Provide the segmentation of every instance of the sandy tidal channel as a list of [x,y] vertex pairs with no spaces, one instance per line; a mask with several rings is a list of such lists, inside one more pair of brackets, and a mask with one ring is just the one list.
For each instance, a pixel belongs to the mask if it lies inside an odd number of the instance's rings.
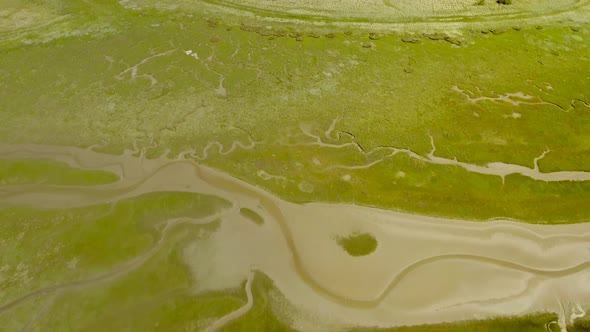
[[[572,314],[567,309],[590,303],[590,227],[586,224],[562,225],[532,225],[503,220],[477,223],[450,219],[426,217],[352,205],[315,203],[300,205],[286,202],[269,193],[223,173],[188,160],[161,158],[150,160],[134,157],[132,150],[116,157],[86,149],[32,145],[0,145],[0,159],[48,159],[63,162],[77,168],[109,171],[121,176],[117,183],[88,187],[77,186],[25,185],[0,187],[0,203],[50,208],[76,207],[116,201],[155,191],[181,191],[214,195],[232,202],[233,208],[220,212],[221,226],[211,237],[194,241],[185,248],[184,258],[194,275],[195,292],[242,287],[245,280],[251,281],[252,271],[260,271],[269,276],[294,309],[289,315],[298,326],[307,331],[356,325],[369,326],[390,326],[432,323],[549,311],[560,313],[562,328]],[[378,241],[377,249],[369,255],[352,257],[339,246],[335,239],[355,233],[370,233]],[[239,213],[240,208],[252,209],[265,219],[262,225],[249,221]]]

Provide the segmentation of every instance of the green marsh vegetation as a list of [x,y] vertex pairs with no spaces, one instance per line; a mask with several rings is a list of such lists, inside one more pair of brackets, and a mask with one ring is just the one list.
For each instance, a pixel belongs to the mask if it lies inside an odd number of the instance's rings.
[[219,294],[207,295],[197,299],[190,294],[191,277],[181,260],[182,244],[199,234],[198,228],[191,225],[180,225],[171,235],[166,244],[149,260],[137,269],[110,282],[94,285],[82,291],[65,292],[58,296],[39,325],[45,329],[64,330],[79,329],[93,331],[101,331],[107,328],[120,331],[127,330],[145,330],[154,329],[162,331],[181,330],[198,321],[206,321],[208,317],[216,318],[236,309],[240,304],[240,297],[230,291]]
[[370,331],[387,332],[458,332],[463,331],[468,332],[485,332],[515,332],[520,331],[524,332],[547,331],[558,331],[559,328],[555,322],[557,321],[557,315],[548,313],[540,313],[542,314],[531,315],[515,318],[500,318],[484,320],[468,321],[453,323],[402,327],[386,329],[358,329],[350,330],[356,332]]
[[0,238],[2,269],[0,284],[2,302],[17,298],[31,291],[58,284],[77,281],[102,273],[121,266],[149,250],[161,238],[165,220],[182,217],[191,218],[202,218],[228,206],[226,201],[210,196],[181,193],[165,192],[149,194],[115,203],[69,209],[41,210],[25,207],[5,207],[0,210]]
[[568,332],[581,332],[590,331],[590,319],[587,315],[581,318],[577,318],[571,326],[570,324],[567,328]]
[[51,161],[37,160],[0,160],[0,185],[6,185],[29,184],[42,184],[69,185],[94,185],[111,183],[118,180],[117,176],[107,172],[101,171],[81,170],[68,167],[66,164]]
[[349,254],[352,256],[364,256],[372,253],[377,249],[378,243],[374,236],[368,233],[353,233],[349,235],[344,237],[338,237],[336,240],[339,245]]
[[[301,42],[281,28],[255,29],[225,24],[221,18],[201,16],[195,12],[126,9],[114,2],[74,4],[68,2],[69,20],[87,19],[85,26],[107,26],[111,29],[80,30],[79,35],[62,34],[51,29],[7,32],[0,54],[4,66],[0,73],[4,87],[0,92],[1,141],[12,143],[37,143],[88,146],[99,140],[105,142],[104,152],[119,153],[137,143],[149,157],[158,157],[170,148],[169,157],[193,148],[198,161],[221,169],[293,201],[349,202],[411,212],[471,219],[486,219],[500,216],[535,222],[574,222],[588,220],[588,210],[576,208],[588,198],[587,182],[547,183],[509,175],[504,185],[499,177],[469,173],[457,167],[427,164],[398,155],[367,169],[323,171],[333,165],[363,165],[385,156],[377,154],[366,156],[357,151],[309,146],[289,147],[281,143],[310,142],[301,136],[300,123],[310,124],[321,135],[335,118],[341,118],[335,129],[351,133],[366,152],[384,146],[409,149],[423,156],[431,150],[429,134],[435,139],[437,156],[480,165],[499,161],[533,168],[533,160],[546,150],[552,151],[539,161],[540,172],[590,171],[588,103],[589,78],[579,73],[590,71],[590,65],[583,55],[589,51],[589,29],[572,29],[567,23],[551,25],[541,30],[525,27],[496,34],[465,30],[459,46],[428,35],[415,34],[421,43],[404,43],[401,35],[385,34],[372,41],[367,33],[344,34],[335,28],[311,37],[303,32]],[[473,102],[464,94],[452,89],[456,86],[472,98],[496,98],[521,93],[510,100],[526,102],[518,105],[490,99]],[[259,142],[250,150],[238,147],[227,153],[236,141],[248,146],[252,141]],[[313,193],[302,192],[298,186],[304,180],[314,187]],[[261,171],[287,180],[266,180],[257,174]],[[56,38],[46,41],[36,38],[53,30]],[[350,138],[342,135],[339,142],[325,138],[325,142],[340,144]],[[215,140],[224,147],[210,146],[205,157],[204,149]],[[323,159],[321,167],[312,163],[314,157]],[[401,179],[395,176],[402,170],[407,176]],[[369,42],[374,46],[364,49],[361,44]],[[351,182],[340,180],[349,173]]]
[[247,208],[241,208],[240,210],[240,214],[249,220],[257,224],[257,225],[261,225],[264,224],[264,218],[261,216],[255,211],[251,209]]
[[[203,328],[210,322],[240,307],[243,300],[240,290],[229,290],[221,292],[195,295],[191,292],[192,279],[182,260],[182,247],[186,242],[209,233],[214,229],[205,230],[200,226],[184,224],[175,228],[162,247],[141,266],[117,277],[71,289],[62,290],[47,297],[41,305],[46,307],[34,326],[39,331],[47,330],[66,331],[74,330],[103,331],[107,328],[117,331],[153,330],[158,331],[179,331],[192,328]],[[16,330],[25,326],[32,318],[34,307],[25,309],[20,315],[0,316],[4,326]]]

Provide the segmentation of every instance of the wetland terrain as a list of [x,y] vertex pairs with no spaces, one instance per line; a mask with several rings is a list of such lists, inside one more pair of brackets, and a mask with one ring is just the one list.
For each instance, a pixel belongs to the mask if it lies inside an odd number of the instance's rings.
[[590,75],[590,2],[583,0],[539,1],[386,1],[86,0],[0,0],[0,331],[589,331],[590,298]]

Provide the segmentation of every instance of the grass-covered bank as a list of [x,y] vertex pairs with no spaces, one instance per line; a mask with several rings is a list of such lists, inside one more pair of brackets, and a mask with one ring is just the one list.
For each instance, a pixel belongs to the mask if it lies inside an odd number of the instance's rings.
[[[127,9],[114,2],[77,4],[64,1],[59,13],[67,13],[69,25],[84,19],[86,25],[101,24],[113,29],[64,34],[57,30],[53,39],[34,38],[52,32],[51,28],[7,32],[12,38],[1,52],[3,88],[0,92],[1,141],[8,142],[89,146],[102,143],[104,151],[118,153],[137,144],[150,158],[170,149],[170,157],[191,148],[202,162],[222,169],[294,201],[343,201],[413,212],[473,219],[504,217],[540,222],[575,222],[588,220],[587,209],[581,208],[589,198],[586,182],[547,183],[516,176],[507,177],[504,185],[498,177],[469,173],[458,167],[427,164],[401,156],[383,158],[383,152],[364,155],[353,149],[338,149],[309,146],[288,147],[282,143],[309,143],[310,139],[301,135],[300,122],[311,126],[314,134],[323,134],[333,119],[341,118],[335,128],[350,133],[366,152],[381,146],[409,149],[423,156],[431,150],[429,134],[436,140],[436,155],[474,164],[501,162],[533,167],[533,160],[546,150],[551,150],[538,164],[540,172],[590,171],[588,101],[590,64],[586,56],[590,29],[552,23],[540,30],[532,27],[485,33],[464,29],[459,46],[447,41],[439,34],[417,35],[407,40],[407,34],[372,35],[338,32],[315,35],[225,25],[223,19],[191,12]],[[336,165],[366,165],[381,158],[385,161],[369,168],[346,171]],[[342,135],[340,142],[324,137],[325,143],[341,143],[351,139]],[[314,191],[300,189],[302,181],[311,185]],[[251,141],[262,142],[248,151]],[[348,174],[352,181],[340,180]]]
[[384,329],[374,328],[376,329],[359,329],[351,330],[351,332],[375,331],[378,332],[453,332],[476,332],[480,331],[491,332],[525,332],[548,331],[559,331],[559,325],[557,325],[557,315],[548,313],[543,314],[531,315],[528,316],[511,318],[500,318],[485,320],[478,320],[453,323],[403,327]]
[[38,184],[77,185],[94,185],[110,183],[117,181],[118,177],[111,173],[100,171],[94,171],[74,169],[69,167],[65,164],[43,160],[0,160],[0,185],[6,185],[29,184]]

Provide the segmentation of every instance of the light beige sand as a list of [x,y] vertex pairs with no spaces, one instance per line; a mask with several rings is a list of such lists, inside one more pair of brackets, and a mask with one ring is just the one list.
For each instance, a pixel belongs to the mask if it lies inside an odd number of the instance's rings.
[[[456,28],[492,23],[502,25],[510,21],[519,24],[535,24],[553,21],[573,20],[581,22],[587,20],[589,0],[516,0],[510,5],[500,5],[494,0],[485,0],[483,5],[476,5],[477,0],[439,0],[341,0],[337,1],[309,0],[302,1],[292,0],[206,0],[199,4],[204,5],[209,9],[238,15],[246,17],[280,22],[315,23],[322,26],[326,23],[375,30],[440,30],[451,31]],[[178,3],[187,8],[195,7],[194,3],[187,1]]]
[[439,16],[443,17],[458,16],[494,15],[516,13],[532,13],[545,12],[575,5],[581,1],[573,0],[562,0],[558,1],[542,0],[522,0],[514,1],[512,5],[499,5],[493,0],[486,0],[483,5],[474,5],[478,1],[468,0],[366,0],[361,1],[357,0],[328,1],[322,0],[286,0],[282,1],[268,0],[217,0],[212,2],[223,6],[239,8],[252,11],[261,10],[265,13],[274,13],[278,15],[286,13],[335,18],[372,18],[376,20],[388,19],[392,21],[401,18],[415,17],[420,18]]
[[[353,325],[382,326],[431,323],[505,315],[518,315],[544,310],[562,313],[562,326],[575,312],[562,312],[562,303],[590,304],[590,228],[585,224],[551,226],[523,224],[505,220],[482,223],[419,216],[352,205],[315,203],[303,205],[288,203],[266,192],[223,173],[188,161],[163,159],[148,160],[132,157],[133,150],[118,157],[76,148],[28,145],[14,146],[0,145],[0,158],[46,158],[67,163],[75,167],[113,171],[123,177],[118,183],[92,187],[68,187],[37,185],[0,187],[0,202],[6,204],[24,204],[42,207],[73,207],[117,200],[155,191],[187,191],[215,195],[231,201],[235,206],[217,216],[223,219],[220,228],[208,239],[196,240],[185,249],[184,256],[194,275],[195,293],[241,286],[253,269],[266,273],[295,308],[295,318],[316,320],[314,326],[318,331]],[[368,256],[354,257],[347,255],[334,239],[353,232],[367,232],[374,235],[379,243],[376,251]],[[246,220],[238,213],[241,207],[251,208],[265,218],[265,224],[260,226]]]

